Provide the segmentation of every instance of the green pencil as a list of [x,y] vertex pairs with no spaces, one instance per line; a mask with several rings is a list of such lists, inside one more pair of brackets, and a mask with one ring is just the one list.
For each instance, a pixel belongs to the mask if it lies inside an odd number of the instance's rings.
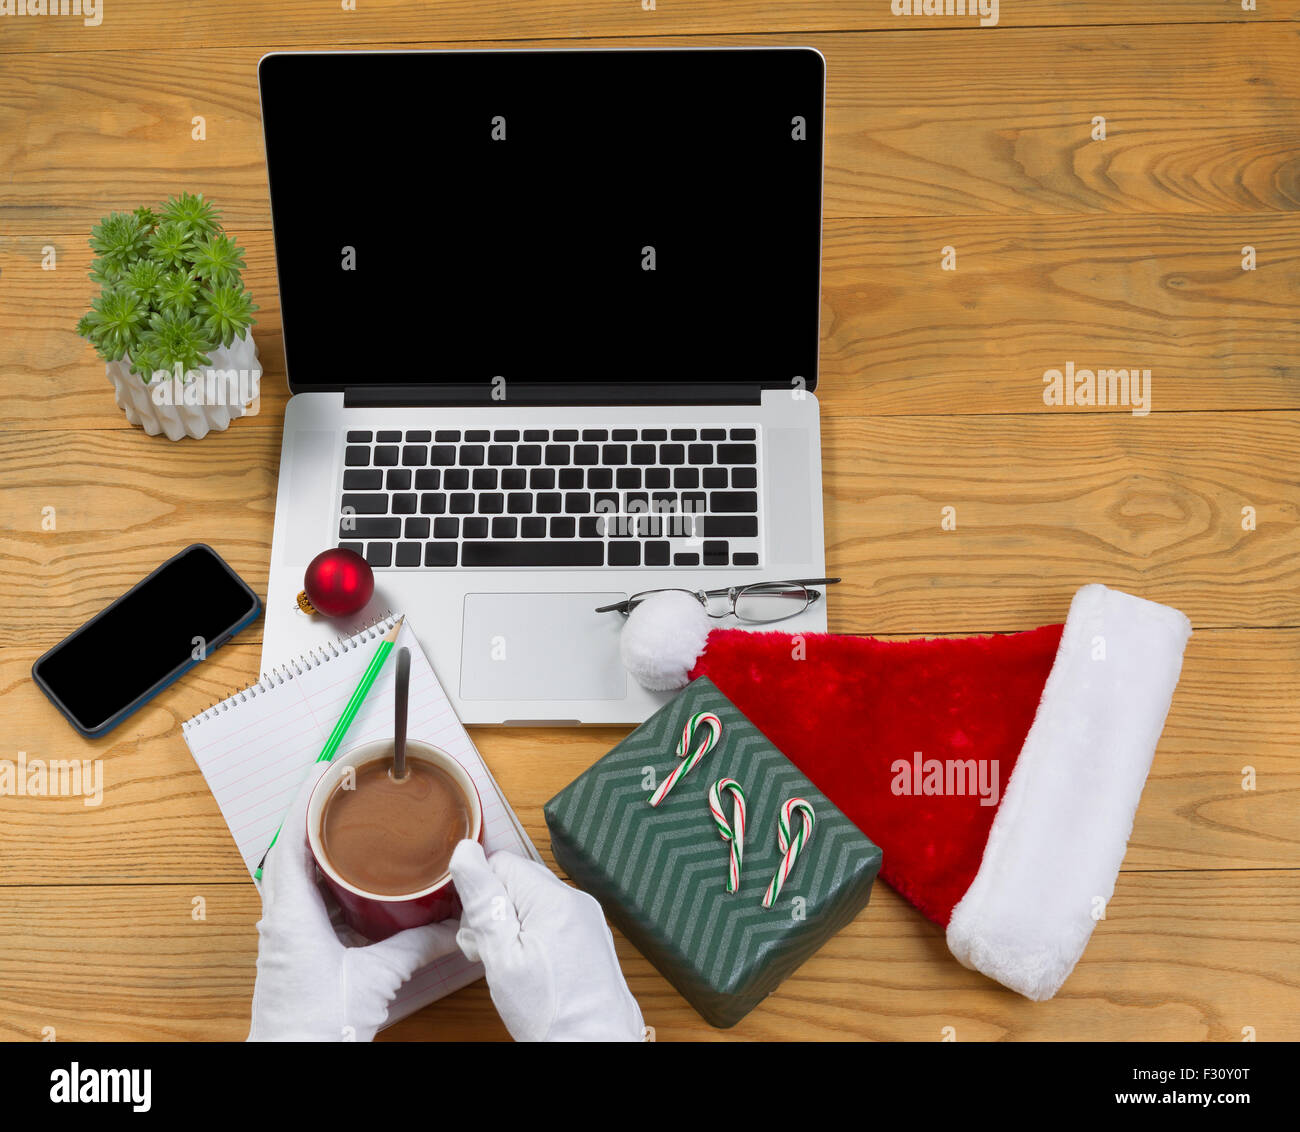
[[[390,631],[382,638],[376,651],[315,763],[331,761],[359,710],[386,658],[392,650],[404,619],[400,617]],[[254,873],[255,880],[261,880],[267,856],[275,844],[283,827],[282,822]]]

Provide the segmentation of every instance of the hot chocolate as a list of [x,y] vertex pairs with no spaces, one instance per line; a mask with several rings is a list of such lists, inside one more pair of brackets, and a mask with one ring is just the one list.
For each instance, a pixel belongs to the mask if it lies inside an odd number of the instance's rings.
[[417,892],[432,886],[447,874],[451,856],[458,842],[471,834],[471,807],[460,787],[445,770],[417,758],[407,757],[408,776],[402,781],[393,780],[389,757],[365,763],[356,768],[355,782],[346,774],[334,788],[321,810],[320,842],[324,853],[335,871],[352,886],[377,895],[394,896]]

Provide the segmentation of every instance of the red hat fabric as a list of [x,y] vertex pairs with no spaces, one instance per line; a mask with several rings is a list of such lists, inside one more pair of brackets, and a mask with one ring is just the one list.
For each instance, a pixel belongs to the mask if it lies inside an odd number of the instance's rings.
[[[946,931],[951,950],[962,961],[1035,1000],[1053,996],[1079,959],[1095,924],[1097,901],[1111,896],[1146,777],[1178,677],[1190,625],[1181,612],[1094,584],[1076,593],[1066,623],[1010,635],[889,642],[859,637],[717,629],[709,633],[688,678],[706,676],[882,849],[884,879]],[[649,620],[655,618],[656,670],[662,671],[663,614],[673,607],[647,602],[634,611],[625,630],[624,655],[632,669]],[[691,628],[670,634],[698,649],[698,621],[680,604]]]

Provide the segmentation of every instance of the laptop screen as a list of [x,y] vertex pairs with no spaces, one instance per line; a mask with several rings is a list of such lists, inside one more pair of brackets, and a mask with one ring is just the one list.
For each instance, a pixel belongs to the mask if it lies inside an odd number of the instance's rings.
[[766,49],[488,51],[270,54],[259,71],[288,374],[293,391],[438,383],[478,385],[745,382],[771,387],[816,386],[819,317],[824,61],[812,48]]

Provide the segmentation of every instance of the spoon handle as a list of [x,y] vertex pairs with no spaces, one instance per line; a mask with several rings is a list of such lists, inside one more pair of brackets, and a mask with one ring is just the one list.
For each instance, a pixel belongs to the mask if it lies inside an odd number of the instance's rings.
[[396,670],[395,707],[394,758],[393,777],[400,781],[406,777],[406,762],[405,753],[407,730],[410,672],[411,657],[409,649],[403,646],[398,652]]

